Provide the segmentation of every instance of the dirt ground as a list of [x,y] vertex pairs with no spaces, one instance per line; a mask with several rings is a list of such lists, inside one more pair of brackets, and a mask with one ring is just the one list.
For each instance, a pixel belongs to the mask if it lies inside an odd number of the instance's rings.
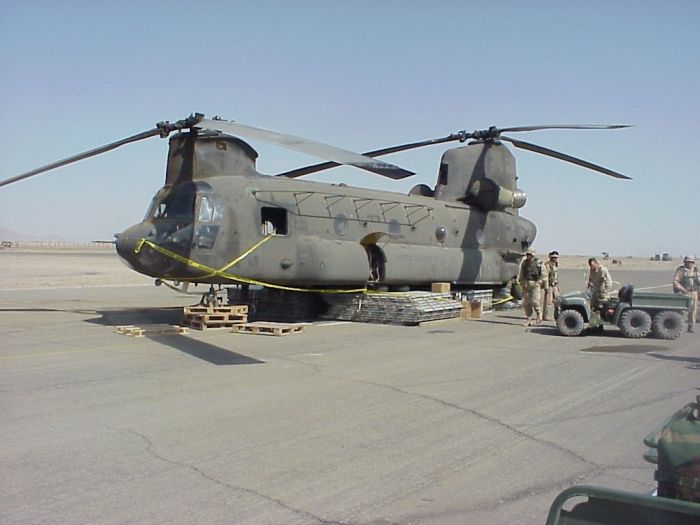
[[53,288],[63,288],[106,286],[144,285],[153,284],[153,278],[142,275],[128,268],[117,255],[112,246],[89,248],[7,248],[0,250],[0,264],[4,270],[0,274],[0,289]]
[[[0,249],[0,260],[3,270],[0,274],[0,289],[31,288],[45,288],[106,286],[149,285],[153,283],[153,278],[139,274],[127,267],[116,254],[112,245],[68,248],[36,247],[17,247]],[[611,256],[608,260],[599,260],[611,270],[662,270],[670,273],[681,263],[679,259],[672,261],[651,261],[647,258]],[[560,259],[560,268],[587,270],[587,255],[562,255]],[[547,255],[541,254],[539,258],[544,261]]]

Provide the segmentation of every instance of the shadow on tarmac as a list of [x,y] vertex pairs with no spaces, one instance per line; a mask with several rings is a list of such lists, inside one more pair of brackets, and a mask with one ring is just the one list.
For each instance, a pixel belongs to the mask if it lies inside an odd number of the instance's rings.
[[697,369],[700,368],[700,358],[696,357],[680,356],[675,356],[665,355],[653,353],[649,353],[648,355],[657,359],[663,360],[683,362],[693,365],[689,368]]
[[164,335],[166,336],[148,337],[151,340],[165,345],[176,350],[218,366],[235,365],[264,364],[265,362],[222,348],[216,346],[206,342],[179,335]]
[[[162,335],[160,336],[145,336],[150,340],[164,345],[178,351],[218,366],[258,364],[264,364],[265,362],[211,344],[207,342],[188,337],[184,335]],[[175,307],[159,308],[139,308],[115,310],[95,311],[99,317],[86,320],[86,322],[106,326],[115,326],[134,325],[147,329],[149,325],[179,325],[182,319],[182,307]]]

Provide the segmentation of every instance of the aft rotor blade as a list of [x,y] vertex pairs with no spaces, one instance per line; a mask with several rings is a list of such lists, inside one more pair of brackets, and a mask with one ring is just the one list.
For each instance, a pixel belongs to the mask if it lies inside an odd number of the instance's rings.
[[617,178],[630,180],[632,178],[606,168],[575,157],[530,143],[503,136],[499,139],[510,142],[516,147],[545,155],[574,164]]
[[333,146],[317,142],[312,140],[228,121],[222,120],[201,119],[195,127],[214,130],[233,135],[240,136],[285,147],[297,151],[332,161],[338,164],[351,165],[363,169],[394,179],[401,179],[415,174],[414,172],[408,171],[394,165],[377,160]]
[[98,147],[49,164],[10,178],[0,181],[0,187],[52,170],[108,151],[127,144],[162,134],[160,128],[153,128],[153,129]]
[[[463,131],[445,137],[404,144],[366,152],[362,155],[369,157],[375,157],[427,146],[457,140],[463,141],[467,138]],[[339,166],[340,164],[336,162],[325,162],[299,168],[274,175],[276,176],[283,176],[289,178],[295,178]]]
[[571,125],[564,124],[560,125],[545,125],[523,126],[519,127],[497,128],[497,132],[519,132],[534,131],[552,129],[618,129],[632,127],[631,125],[623,125],[619,124],[615,125]]

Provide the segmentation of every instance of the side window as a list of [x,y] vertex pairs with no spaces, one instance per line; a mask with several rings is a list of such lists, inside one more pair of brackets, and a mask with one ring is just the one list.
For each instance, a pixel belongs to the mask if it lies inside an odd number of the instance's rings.
[[269,207],[261,207],[261,233],[264,235],[268,235],[272,234],[277,235],[287,235],[288,231],[287,216],[287,210],[283,208]]
[[214,207],[209,198],[203,195],[201,198],[198,220],[202,222],[211,222],[213,219],[214,211]]
[[199,222],[220,222],[223,214],[223,207],[219,199],[215,195],[209,196],[203,194],[200,198],[200,203],[197,218]]

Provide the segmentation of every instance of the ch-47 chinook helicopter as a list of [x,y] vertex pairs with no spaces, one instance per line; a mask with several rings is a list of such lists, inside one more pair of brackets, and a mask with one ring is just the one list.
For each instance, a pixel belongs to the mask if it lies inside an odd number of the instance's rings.
[[[306,139],[196,114],[174,123],[160,122],[152,129],[0,182],[0,187],[150,136],[170,137],[165,185],[156,193],[143,221],[116,235],[116,251],[133,269],[149,276],[186,283],[229,284],[257,284],[271,288],[346,291],[377,287],[422,289],[434,282],[450,282],[456,288],[503,287],[515,277],[522,254],[535,240],[536,226],[518,214],[527,195],[516,187],[515,159],[502,142],[623,179],[629,177],[583,160],[530,143],[503,136],[503,132],[522,132],[549,129],[614,129],[627,125],[544,125],[457,132],[444,137],[367,152],[361,155]],[[398,180],[414,174],[373,157],[450,141],[471,142],[443,153],[434,189],[421,184],[406,194],[301,180],[296,178],[344,163]],[[275,144],[323,158],[326,162],[270,176],[256,171],[257,152],[240,136]]]

